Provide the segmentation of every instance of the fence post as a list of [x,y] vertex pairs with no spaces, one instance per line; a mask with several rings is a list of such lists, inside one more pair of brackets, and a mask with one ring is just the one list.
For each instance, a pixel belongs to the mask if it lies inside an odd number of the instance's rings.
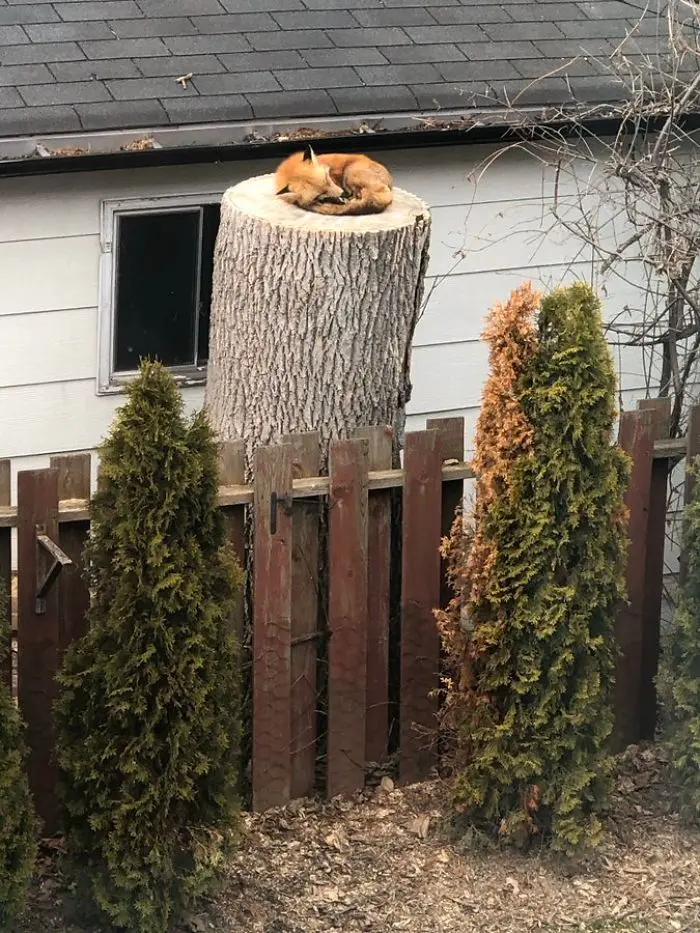
[[253,730],[252,773],[253,808],[259,811],[289,802],[291,786],[291,599],[292,577],[292,450],[287,443],[257,449],[255,453],[254,482],[254,564],[253,637]]
[[[6,618],[1,620],[8,628],[8,642],[0,645],[0,682],[12,689],[12,647],[11,624],[12,620],[11,597],[11,579],[12,575],[11,556],[11,527],[0,527],[0,583],[6,596]],[[11,463],[9,459],[0,460],[0,507],[9,507],[11,503]]]
[[[652,460],[650,487],[642,628],[642,656],[640,714],[640,738],[653,740],[657,721],[657,699],[655,682],[660,652],[660,622],[663,593],[664,563],[666,535],[666,520],[669,460],[664,457]],[[653,412],[652,441],[669,437],[670,429],[671,399],[663,398],[641,400],[638,404],[639,410],[647,410]]]
[[[453,460],[461,462],[464,458],[465,438],[465,421],[464,416],[438,419],[427,419],[426,428],[438,431],[443,461]],[[451,531],[457,509],[462,501],[464,493],[464,480],[442,482],[442,507],[441,536],[448,537]],[[453,595],[448,579],[446,562],[441,562],[440,608],[446,608]]]
[[[59,651],[61,655],[71,643],[85,634],[90,601],[89,590],[85,576],[84,551],[91,525],[89,521],[59,523],[58,544],[74,564],[63,572],[59,592]],[[74,455],[54,456],[50,458],[50,467],[58,471],[58,500],[91,499],[91,454]]]
[[[690,474],[688,467],[700,453],[700,405],[695,405],[690,409],[686,437],[685,472],[684,495],[684,505],[687,506],[693,498],[694,489],[697,479]],[[679,564],[679,585],[683,585],[686,578],[687,566],[682,549]]]
[[404,455],[404,470],[402,564],[401,692],[400,719],[400,776],[402,781],[414,782],[428,777],[436,758],[436,716],[438,705],[436,692],[440,666],[440,642],[433,611],[440,603],[441,565],[439,549],[442,525],[442,455],[439,432],[432,430],[406,433]]
[[365,765],[368,584],[367,580],[368,444],[366,439],[331,441],[330,451],[329,540],[329,638],[327,792],[329,797],[350,793],[364,786]]
[[[700,454],[700,405],[695,404],[690,410],[686,438],[687,442],[686,447],[686,459],[687,465]],[[694,487],[697,480],[686,472],[686,476],[684,494],[684,504],[689,504],[693,496]]]
[[29,752],[27,763],[28,778],[38,814],[44,822],[44,832],[51,835],[57,827],[57,807],[55,793],[58,774],[54,754],[54,737],[52,707],[57,694],[55,678],[58,666],[60,635],[59,591],[55,584],[46,594],[43,612],[37,614],[37,585],[39,565],[37,550],[37,532],[38,528],[54,542],[58,540],[58,470],[19,471],[18,478],[18,694],[20,711],[27,728],[26,733]]
[[[315,781],[316,745],[316,674],[318,642],[319,543],[320,499],[294,501],[292,521],[291,684],[291,796],[295,798],[309,796],[313,793]],[[285,436],[281,440],[291,446],[294,478],[319,476],[320,467],[320,436],[317,431]]]
[[616,664],[615,691],[615,722],[614,743],[620,749],[639,740],[641,724],[640,703],[641,699],[643,623],[648,522],[653,456],[655,413],[650,410],[623,412],[620,417],[619,438],[620,447],[629,454],[632,460],[630,478],[625,500],[629,513],[628,531],[629,545],[627,564],[627,601],[618,614],[616,626],[616,639],[621,652]]
[[[367,762],[381,762],[386,758],[388,748],[389,712],[389,682],[390,571],[391,555],[391,491],[373,491],[369,496],[368,511],[368,542],[367,547],[368,571],[366,728],[365,755]],[[368,440],[368,466],[371,471],[391,470],[392,466],[393,432],[388,426],[374,426],[357,430],[356,436]]]

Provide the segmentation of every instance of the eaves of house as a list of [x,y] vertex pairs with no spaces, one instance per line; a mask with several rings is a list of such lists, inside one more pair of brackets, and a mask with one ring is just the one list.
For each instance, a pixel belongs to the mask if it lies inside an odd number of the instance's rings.
[[82,170],[131,165],[214,161],[284,153],[306,138],[318,138],[318,146],[350,149],[482,141],[546,123],[613,122],[624,89],[605,64],[623,39],[630,61],[658,51],[666,20],[642,0],[355,0],[351,5],[341,0],[0,0],[0,175]]

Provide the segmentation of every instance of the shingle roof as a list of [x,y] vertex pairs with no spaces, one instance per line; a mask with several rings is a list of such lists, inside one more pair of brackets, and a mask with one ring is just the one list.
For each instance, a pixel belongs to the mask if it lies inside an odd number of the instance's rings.
[[[381,0],[56,0],[0,0],[0,137],[228,122],[269,121],[306,118],[482,108],[519,95],[520,105],[560,104],[575,96],[591,102],[614,100],[620,89],[590,61],[580,60],[566,70],[532,84],[532,79],[548,75],[581,53],[606,56],[637,21],[645,0]],[[633,51],[641,53],[658,46],[654,16],[638,31]]]

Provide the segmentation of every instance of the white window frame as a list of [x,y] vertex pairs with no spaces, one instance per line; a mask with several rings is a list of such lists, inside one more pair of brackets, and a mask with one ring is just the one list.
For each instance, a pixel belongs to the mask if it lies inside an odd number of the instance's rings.
[[[97,395],[109,395],[123,392],[126,385],[137,375],[137,371],[114,373],[114,346],[116,307],[116,242],[118,216],[175,212],[183,209],[220,203],[223,194],[222,190],[187,194],[105,200],[101,202],[100,217],[100,261],[99,270]],[[206,366],[187,365],[169,368],[177,382],[183,386],[203,385],[206,381]]]

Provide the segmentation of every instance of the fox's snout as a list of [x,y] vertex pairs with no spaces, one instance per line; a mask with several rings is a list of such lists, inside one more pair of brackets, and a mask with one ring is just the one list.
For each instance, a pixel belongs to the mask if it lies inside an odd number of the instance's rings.
[[329,178],[328,179],[326,189],[320,196],[320,200],[331,200],[337,202],[343,201],[345,193],[343,189]]

